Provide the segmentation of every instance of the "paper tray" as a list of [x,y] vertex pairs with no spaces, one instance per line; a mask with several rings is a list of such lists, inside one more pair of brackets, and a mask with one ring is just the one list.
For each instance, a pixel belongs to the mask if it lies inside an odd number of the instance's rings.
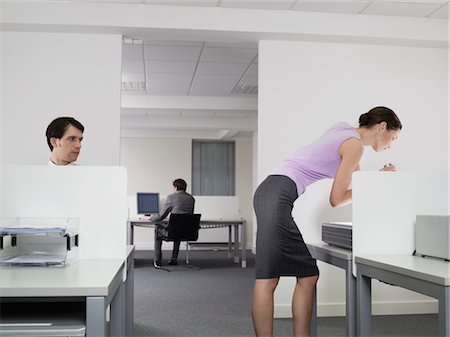
[[0,264],[2,265],[19,266],[17,265],[26,266],[58,266],[66,264],[66,254],[51,254],[36,252],[35,253],[20,255],[2,259],[0,259]]

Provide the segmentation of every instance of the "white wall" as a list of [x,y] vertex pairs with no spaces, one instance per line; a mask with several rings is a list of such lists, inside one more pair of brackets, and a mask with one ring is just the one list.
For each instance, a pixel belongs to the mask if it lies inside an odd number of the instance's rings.
[[50,156],[50,151],[46,143],[45,132],[47,125],[55,118],[61,116],[72,116],[79,120],[85,127],[83,146],[78,162],[82,165],[117,165],[119,161],[121,77],[121,35],[14,32],[3,32],[3,51],[4,83],[8,83],[4,88],[4,129],[2,135],[4,161],[9,164],[41,164],[46,165]]
[[[0,31],[0,135],[4,134],[3,128],[4,110],[4,82],[3,61],[4,57],[3,40],[4,33]],[[3,156],[3,138],[4,137],[0,136],[0,196],[3,189],[3,185],[1,177],[3,176],[3,165],[4,161]],[[3,215],[3,210],[0,205],[0,219]]]
[[[188,185],[187,191],[191,192],[192,185],[191,180],[192,173],[191,160],[191,139],[135,138],[122,138],[120,164],[128,169],[128,195],[133,203],[136,191],[159,192],[162,197],[172,193],[172,181],[176,178],[184,178]],[[251,243],[252,221],[252,152],[251,139],[236,139],[236,194],[239,199],[239,209],[241,216],[247,219],[247,241]],[[148,229],[135,228],[135,243],[138,249],[153,249],[153,231]],[[227,228],[208,231],[201,231],[199,235],[199,241],[227,241]],[[171,250],[171,244],[167,244],[162,248]]]
[[[447,170],[448,143],[447,100],[447,49],[325,43],[261,41],[259,50],[258,181],[262,180],[281,161],[298,148],[318,137],[326,128],[339,121],[345,121],[356,126],[359,115],[376,105],[385,105],[395,110],[401,118],[404,128],[391,150],[378,154],[367,148],[360,166],[364,170],[378,170],[384,163],[392,162],[401,170]],[[320,227],[322,222],[329,220],[351,221],[351,207],[332,209],[328,204],[331,180],[313,184],[295,205],[294,216],[307,242],[321,242]],[[319,281],[318,300],[319,315],[344,314],[344,294],[341,282],[336,287],[335,280],[344,279],[342,271],[320,263],[321,277]],[[276,316],[290,315],[290,310],[292,279],[283,279],[276,295]],[[392,306],[384,306],[387,311]]]
[[239,199],[239,215],[247,220],[246,237],[246,247],[249,248],[252,246],[253,236],[253,218],[254,214],[253,209],[253,179],[254,174],[253,157],[253,142],[252,138],[240,138],[236,140],[236,194]]

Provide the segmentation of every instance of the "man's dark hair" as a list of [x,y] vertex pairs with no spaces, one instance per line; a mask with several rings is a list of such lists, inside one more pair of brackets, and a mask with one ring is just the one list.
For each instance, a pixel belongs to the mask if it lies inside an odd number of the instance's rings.
[[71,117],[60,117],[53,120],[48,126],[46,131],[47,143],[51,151],[53,150],[53,146],[51,143],[50,139],[53,137],[58,139],[62,138],[67,129],[71,125],[78,129],[83,133],[84,131],[84,126],[80,122],[75,119]]
[[173,182],[173,186],[176,187],[177,191],[182,190],[182,191],[186,191],[187,186],[187,182],[186,184],[185,180],[178,178],[180,179],[175,179]]

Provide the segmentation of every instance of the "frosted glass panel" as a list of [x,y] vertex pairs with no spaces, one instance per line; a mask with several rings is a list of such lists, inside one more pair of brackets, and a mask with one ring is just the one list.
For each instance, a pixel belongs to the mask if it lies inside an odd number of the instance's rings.
[[192,169],[193,195],[230,196],[235,194],[235,142],[210,142],[194,141],[192,144]]

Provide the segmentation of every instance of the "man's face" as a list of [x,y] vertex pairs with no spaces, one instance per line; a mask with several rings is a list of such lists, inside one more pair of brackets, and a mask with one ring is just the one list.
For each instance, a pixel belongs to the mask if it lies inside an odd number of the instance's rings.
[[54,159],[54,163],[58,165],[65,165],[70,163],[76,161],[80,152],[81,148],[81,142],[83,139],[83,134],[80,130],[70,124],[63,136],[59,139],[55,138],[51,138],[51,142],[53,146],[53,153],[52,158]]

